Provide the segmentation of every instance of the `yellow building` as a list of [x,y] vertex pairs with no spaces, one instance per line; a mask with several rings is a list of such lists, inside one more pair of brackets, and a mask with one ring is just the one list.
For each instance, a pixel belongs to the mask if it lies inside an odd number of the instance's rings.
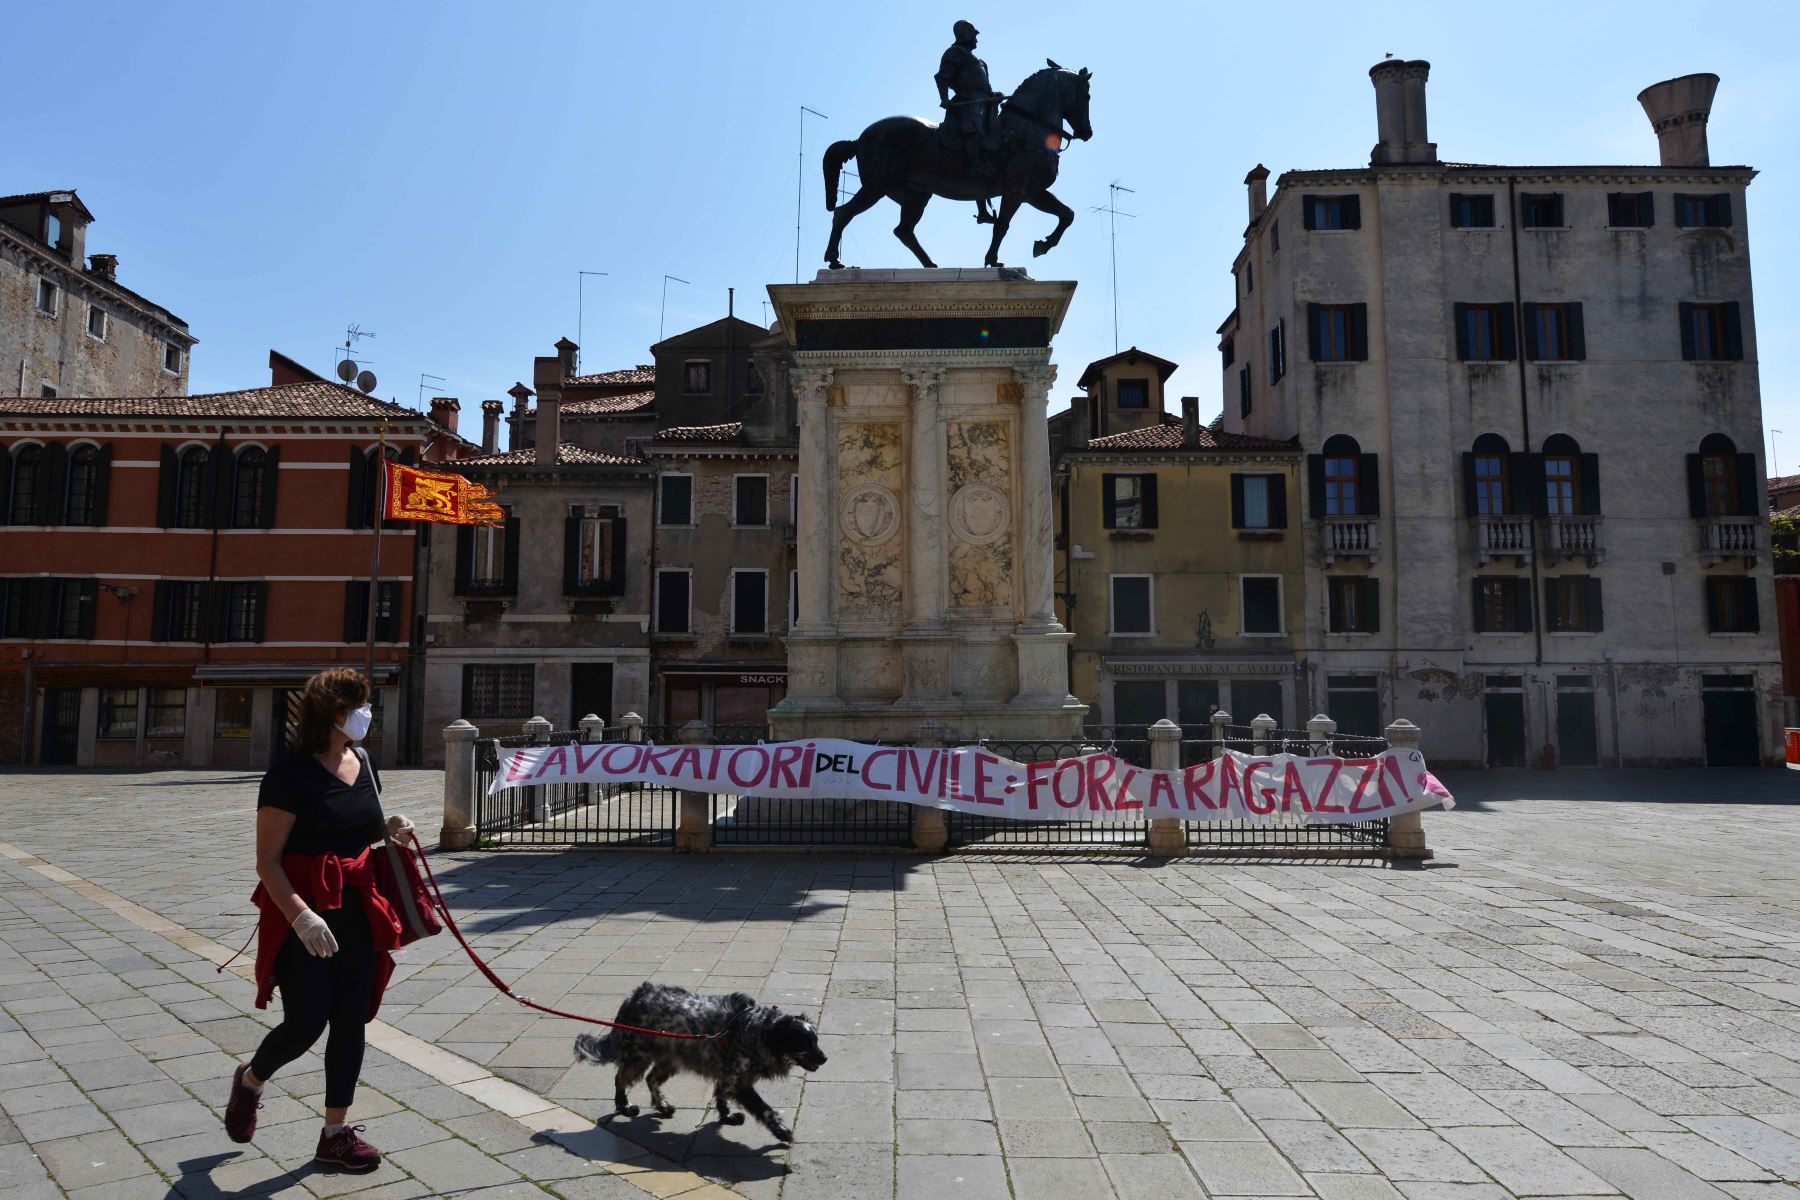
[[1241,726],[1262,713],[1291,729],[1305,721],[1301,657],[1306,622],[1299,512],[1304,455],[1295,443],[1218,432],[1199,424],[1197,398],[1183,398],[1181,419],[1163,413],[1163,384],[1176,365],[1134,349],[1090,365],[1079,382],[1088,394],[1055,420],[1058,615],[1074,636],[1071,646],[1071,688],[1092,710],[1092,723],[1141,726],[1169,716],[1184,725],[1203,725],[1221,707]]

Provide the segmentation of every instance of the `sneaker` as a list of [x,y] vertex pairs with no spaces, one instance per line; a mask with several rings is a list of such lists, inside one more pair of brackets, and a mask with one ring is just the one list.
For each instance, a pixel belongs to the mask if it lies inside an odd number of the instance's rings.
[[344,1125],[335,1135],[322,1131],[314,1161],[319,1164],[334,1166],[351,1173],[366,1173],[374,1170],[381,1164],[380,1152],[357,1135],[367,1127],[360,1125]]
[[243,1079],[251,1064],[246,1062],[240,1065],[234,1074],[230,1094],[224,1116],[225,1128],[232,1142],[247,1143],[252,1140],[257,1127],[258,1113],[262,1106],[261,1091],[244,1083]]

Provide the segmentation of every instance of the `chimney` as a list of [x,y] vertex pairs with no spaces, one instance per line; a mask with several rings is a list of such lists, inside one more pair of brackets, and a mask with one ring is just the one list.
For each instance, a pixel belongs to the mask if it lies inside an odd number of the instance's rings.
[[508,452],[525,448],[528,442],[527,431],[527,419],[528,415],[527,398],[533,395],[533,391],[522,383],[517,383],[508,393],[515,402],[510,416]]
[[1182,447],[1190,450],[1198,449],[1200,445],[1199,400],[1198,396],[1185,396],[1181,398],[1182,416]]
[[481,403],[483,422],[481,445],[483,452],[487,454],[497,453],[498,448],[498,427],[504,407],[503,402],[496,400],[486,400]]
[[1253,224],[1267,207],[1266,180],[1269,174],[1267,168],[1259,163],[1245,178],[1244,182],[1248,187],[1249,219]]
[[1076,449],[1086,449],[1089,441],[1088,414],[1086,409],[1087,397],[1083,394],[1071,400],[1066,432],[1069,448]]
[[1372,164],[1433,163],[1438,162],[1436,145],[1429,141],[1425,90],[1430,68],[1428,61],[1388,59],[1372,67],[1369,73],[1377,95],[1378,142],[1371,152]]
[[563,336],[555,345],[561,365],[563,378],[569,378],[577,375],[577,357],[579,345]]
[[557,343],[558,356],[554,357],[539,357],[534,360],[534,387],[537,403],[536,422],[532,437],[536,452],[534,461],[540,466],[555,465],[560,437],[560,406],[562,383],[572,368],[574,343],[565,338]]
[[1660,164],[1665,167],[1704,167],[1710,165],[1706,128],[1719,77],[1711,73],[1695,73],[1657,83],[1639,93],[1637,98],[1651,122],[1659,140]]
[[1087,420],[1087,433],[1084,442],[1090,442],[1104,435],[1103,424],[1103,404],[1097,391],[1086,396]]
[[118,260],[116,255],[106,254],[92,254],[88,258],[90,270],[93,274],[107,281],[116,281],[116,272]]
[[460,403],[457,398],[440,396],[432,398],[430,412],[431,419],[452,433],[456,433]]

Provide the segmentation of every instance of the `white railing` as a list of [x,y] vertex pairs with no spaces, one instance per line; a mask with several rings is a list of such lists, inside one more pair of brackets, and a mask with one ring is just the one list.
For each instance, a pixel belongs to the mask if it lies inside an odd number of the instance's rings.
[[1378,561],[1378,522],[1376,518],[1363,516],[1326,517],[1321,525],[1323,566],[1330,567],[1337,557],[1364,557],[1371,563]]
[[1557,515],[1547,518],[1547,543],[1544,548],[1545,555],[1552,563],[1564,557],[1585,557],[1591,565],[1598,565],[1604,557],[1600,516],[1575,516]]
[[1702,554],[1707,566],[1715,565],[1729,557],[1744,557],[1751,565],[1757,561],[1761,544],[1761,517],[1708,517],[1702,523]]
[[1533,550],[1532,520],[1529,516],[1492,515],[1474,518],[1477,564],[1484,565],[1494,557],[1515,556],[1522,564],[1531,562]]

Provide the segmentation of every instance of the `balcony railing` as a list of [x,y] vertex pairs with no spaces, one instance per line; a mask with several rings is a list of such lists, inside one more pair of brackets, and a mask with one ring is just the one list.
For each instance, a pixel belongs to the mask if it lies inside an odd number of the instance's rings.
[[1705,518],[1702,523],[1702,555],[1705,566],[1714,566],[1728,558],[1743,557],[1749,566],[1757,562],[1762,542],[1762,519],[1758,517],[1734,517],[1716,516]]
[[1330,567],[1338,557],[1360,557],[1372,564],[1378,560],[1378,522],[1376,518],[1363,516],[1325,517],[1321,529],[1323,566]]
[[1484,565],[1496,557],[1515,557],[1521,565],[1531,563],[1534,543],[1531,517],[1526,516],[1504,515],[1488,515],[1474,518],[1477,565]]
[[1590,565],[1598,565],[1604,558],[1601,519],[1598,515],[1558,515],[1547,518],[1547,532],[1543,550],[1548,562],[1553,565],[1562,558],[1585,557]]

